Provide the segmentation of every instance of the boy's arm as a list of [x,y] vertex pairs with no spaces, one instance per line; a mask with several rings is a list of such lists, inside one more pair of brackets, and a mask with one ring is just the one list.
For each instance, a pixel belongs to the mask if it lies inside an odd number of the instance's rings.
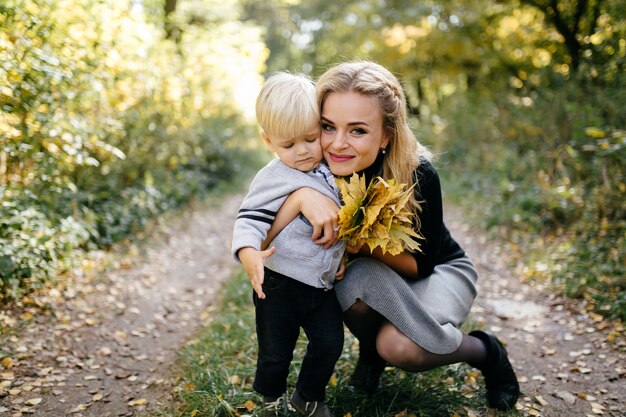
[[287,225],[297,217],[300,212],[299,204],[296,200],[287,198],[278,211],[270,228],[267,233],[267,235],[261,246],[261,249],[265,250],[274,239]]

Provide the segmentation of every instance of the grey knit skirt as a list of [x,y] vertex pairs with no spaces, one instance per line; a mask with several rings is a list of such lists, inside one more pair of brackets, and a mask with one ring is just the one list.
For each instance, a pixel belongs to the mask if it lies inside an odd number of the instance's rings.
[[463,333],[458,329],[467,317],[477,292],[476,288],[477,272],[470,259],[466,256],[437,266],[429,277],[414,281],[407,281],[385,264],[371,258],[359,258],[348,264],[344,279],[335,283],[335,290],[341,306],[344,312],[359,299],[381,314],[404,334],[425,350],[439,355],[454,352],[460,345]]

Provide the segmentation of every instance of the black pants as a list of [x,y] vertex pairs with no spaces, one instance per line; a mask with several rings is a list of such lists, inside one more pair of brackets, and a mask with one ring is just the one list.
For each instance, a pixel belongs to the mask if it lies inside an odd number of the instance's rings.
[[293,352],[302,326],[309,340],[296,385],[298,392],[306,401],[320,401],[324,400],[326,386],[332,374],[336,362],[340,356],[343,346],[343,334],[342,313],[334,291],[315,288],[272,271],[266,268],[263,288],[266,298],[261,301],[254,292],[253,298],[256,309],[256,326],[259,350],[255,380],[253,386],[256,391],[265,396],[278,397],[286,391],[289,368],[293,356]]

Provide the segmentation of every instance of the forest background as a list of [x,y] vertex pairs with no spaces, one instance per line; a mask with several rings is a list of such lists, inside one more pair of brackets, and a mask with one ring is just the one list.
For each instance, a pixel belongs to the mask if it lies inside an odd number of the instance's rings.
[[514,259],[522,260],[524,279],[548,281],[569,296],[584,298],[590,310],[608,317],[626,319],[626,76],[626,6],[623,0],[449,0],[445,1],[209,0],[4,0],[0,6],[0,290],[3,302],[14,302],[36,289],[63,278],[92,250],[105,249],[139,231],[159,213],[179,206],[232,178],[248,175],[268,156],[261,149],[253,118],[254,97],[265,75],[277,70],[308,73],[314,78],[335,63],[350,59],[370,59],[386,66],[400,77],[408,94],[414,129],[421,141],[433,149],[445,181],[446,197],[463,206],[473,221],[509,243]]

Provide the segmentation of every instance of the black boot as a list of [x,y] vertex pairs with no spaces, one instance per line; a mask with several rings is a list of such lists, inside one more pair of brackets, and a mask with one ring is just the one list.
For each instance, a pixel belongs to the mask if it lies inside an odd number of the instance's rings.
[[380,378],[385,367],[385,362],[381,358],[380,360],[366,361],[360,356],[353,373],[350,378],[349,385],[356,390],[364,392],[368,395],[373,395],[379,386]]
[[514,371],[509,361],[505,348],[494,335],[483,331],[473,331],[468,334],[479,339],[485,344],[487,352],[486,358],[482,363],[476,364],[469,363],[469,365],[478,369],[482,372],[486,386],[488,403],[491,408],[506,411],[514,407],[520,394],[520,388]]

